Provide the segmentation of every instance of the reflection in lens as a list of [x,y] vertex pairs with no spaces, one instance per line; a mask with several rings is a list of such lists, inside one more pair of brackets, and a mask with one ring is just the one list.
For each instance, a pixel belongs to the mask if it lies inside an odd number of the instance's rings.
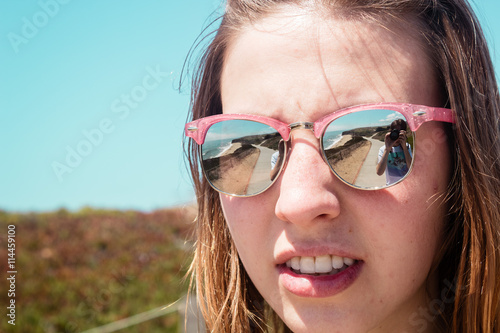
[[249,120],[227,120],[212,125],[208,131],[201,152],[203,169],[207,178],[213,187],[225,193],[239,195],[251,195],[259,193],[268,187],[275,178],[283,162],[283,141],[280,134],[270,126]]
[[[406,133],[406,140],[401,130],[402,124],[407,125],[404,116],[398,112],[390,110],[366,110],[345,115],[333,121],[326,129],[322,141],[325,157],[333,171],[345,182],[360,188],[370,189],[386,187],[399,181],[406,176],[411,166],[411,159],[413,148],[413,136],[409,129],[404,126]],[[399,125],[390,127],[394,123]],[[393,130],[391,139],[391,130]]]

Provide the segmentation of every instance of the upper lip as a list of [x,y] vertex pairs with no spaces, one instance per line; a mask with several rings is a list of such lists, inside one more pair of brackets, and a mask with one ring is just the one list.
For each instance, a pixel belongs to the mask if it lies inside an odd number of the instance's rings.
[[343,249],[330,246],[315,246],[309,247],[291,246],[291,247],[278,251],[275,258],[276,265],[280,265],[285,263],[294,257],[305,257],[303,256],[311,257],[315,257],[323,255],[330,255],[334,256],[345,257],[357,260],[360,260],[360,258],[348,250]]

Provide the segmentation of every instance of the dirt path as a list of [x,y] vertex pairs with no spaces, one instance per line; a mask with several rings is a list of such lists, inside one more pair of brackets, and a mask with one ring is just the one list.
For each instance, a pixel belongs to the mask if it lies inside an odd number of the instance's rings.
[[376,172],[376,168],[379,148],[385,144],[379,140],[374,139],[370,138],[364,138],[371,142],[371,148],[367,155],[365,160],[359,172],[358,176],[356,180],[355,185],[363,186],[367,184],[371,184],[377,186],[384,186],[386,182],[385,174],[378,176]]
[[258,160],[254,168],[247,191],[249,193],[254,193],[257,189],[261,189],[269,184],[270,180],[270,173],[271,157],[275,151],[271,149],[261,146],[257,147],[260,151],[260,155]]

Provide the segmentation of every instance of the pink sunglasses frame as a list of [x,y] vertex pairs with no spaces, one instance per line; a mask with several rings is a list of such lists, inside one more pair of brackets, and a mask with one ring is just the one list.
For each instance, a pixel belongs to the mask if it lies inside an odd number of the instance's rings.
[[354,106],[338,110],[321,118],[314,122],[299,122],[288,124],[270,117],[247,114],[221,114],[209,116],[192,121],[185,125],[185,135],[195,140],[199,146],[203,144],[208,130],[213,124],[227,120],[250,120],[265,124],[277,130],[285,141],[289,141],[290,132],[296,128],[303,128],[312,129],[315,135],[318,139],[322,136],[327,127],[331,122],[340,117],[354,112],[381,109],[385,109],[399,112],[405,116],[409,127],[414,133],[424,123],[430,121],[437,121],[451,123],[455,123],[454,111],[450,109],[403,103],[377,103]]
[[[379,103],[354,106],[338,110],[321,118],[315,122],[298,122],[287,124],[276,119],[264,116],[245,114],[221,114],[209,116],[192,121],[185,125],[185,135],[195,140],[200,147],[204,142],[208,130],[213,124],[227,120],[248,120],[258,122],[269,126],[275,129],[282,137],[288,145],[290,138],[290,134],[292,130],[299,128],[313,130],[314,135],[320,140],[320,146],[323,147],[323,134],[329,124],[336,119],[351,113],[362,111],[382,109],[385,110],[396,111],[404,115],[410,128],[414,136],[415,133],[422,124],[429,121],[437,121],[451,123],[455,123],[454,111],[450,109],[420,105],[397,103]],[[286,166],[286,157],[287,153],[285,149],[285,161],[281,167],[275,179],[270,182],[270,184],[256,193],[248,194],[241,194],[229,193],[217,188],[208,179],[209,184],[217,191],[224,194],[240,197],[249,197],[257,195],[265,191],[270,188]],[[333,172],[342,182],[351,187],[363,190],[375,190],[392,186],[401,182],[412,172],[413,164],[405,176],[398,181],[389,185],[383,187],[363,188],[347,182],[340,176],[336,172],[328,162],[324,151],[322,151],[323,158]]]

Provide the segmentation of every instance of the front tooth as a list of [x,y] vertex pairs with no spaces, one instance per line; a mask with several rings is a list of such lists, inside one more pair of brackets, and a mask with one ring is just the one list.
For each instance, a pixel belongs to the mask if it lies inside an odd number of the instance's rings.
[[332,269],[332,265],[331,256],[329,255],[322,255],[324,256],[319,256],[315,258],[315,272],[318,273],[329,273]]
[[348,258],[344,258],[343,261],[347,266],[350,266],[354,264],[354,259]]
[[315,273],[315,264],[314,257],[301,257],[300,262],[300,269],[301,273],[311,274]]
[[291,262],[291,267],[295,270],[300,270],[300,257],[294,257],[290,260]]
[[338,256],[332,256],[332,265],[334,269],[340,269],[344,264],[343,258]]
[[291,267],[291,260],[287,260],[289,261],[286,261],[286,267]]

